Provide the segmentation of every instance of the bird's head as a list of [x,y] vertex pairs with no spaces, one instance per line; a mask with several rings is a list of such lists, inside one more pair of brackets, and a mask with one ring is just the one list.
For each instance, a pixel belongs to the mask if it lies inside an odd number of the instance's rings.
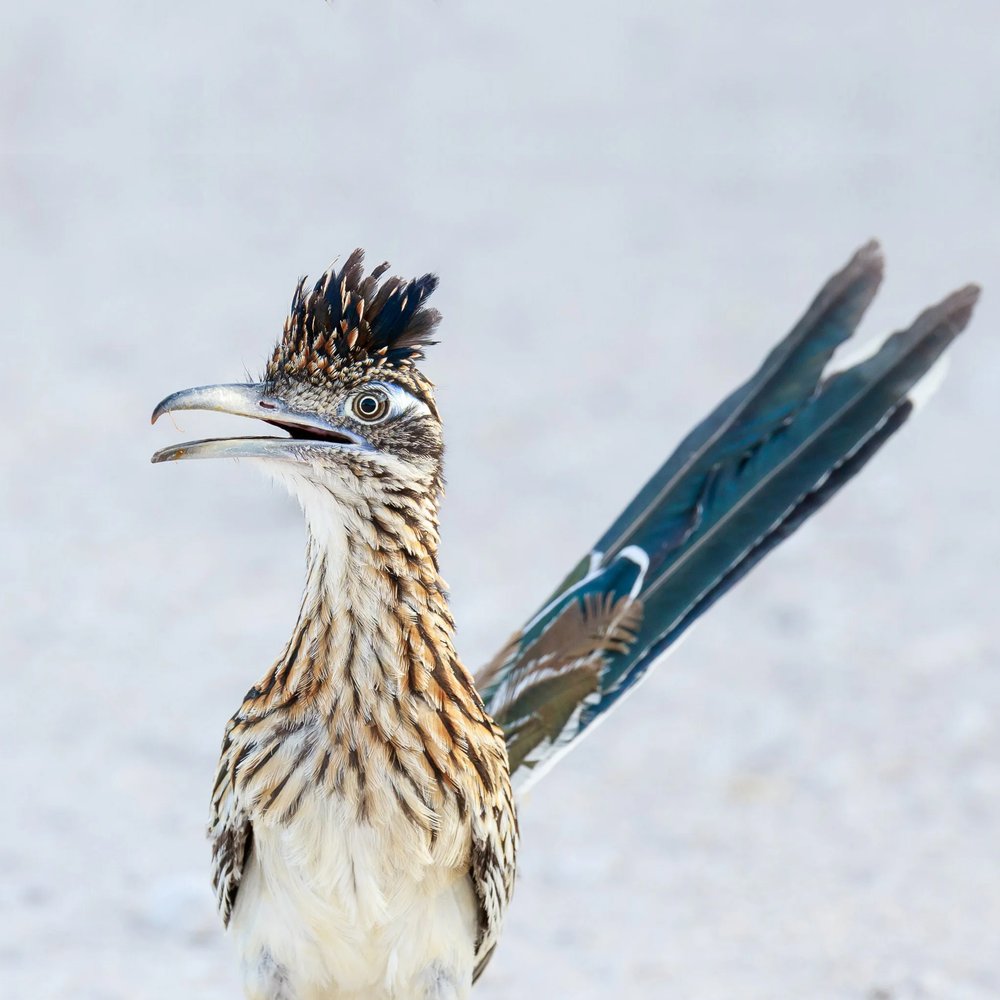
[[212,410],[259,419],[285,433],[281,435],[197,440],[158,451],[153,463],[192,458],[246,458],[260,461],[306,503],[305,494],[321,493],[346,503],[375,502],[389,493],[419,494],[435,503],[441,487],[442,432],[431,384],[416,367],[441,317],[423,304],[438,282],[433,274],[410,280],[384,276],[386,263],[364,274],[362,251],[356,250],[339,270],[333,266],[309,289],[304,278],[297,286],[283,333],[260,381],[243,384],[210,385],[173,393],[156,406],[152,419],[177,410]]

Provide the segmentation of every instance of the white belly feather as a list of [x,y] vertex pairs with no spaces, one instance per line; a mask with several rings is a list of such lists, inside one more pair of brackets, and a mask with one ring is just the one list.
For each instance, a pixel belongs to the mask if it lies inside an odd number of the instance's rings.
[[295,823],[282,826],[254,822],[253,856],[242,882],[230,926],[243,960],[247,996],[253,1000],[460,1000],[469,994],[477,932],[477,907],[459,838],[439,838],[454,845],[447,856],[413,836],[413,827],[389,819],[379,827],[360,823],[340,798],[318,796],[301,807]]

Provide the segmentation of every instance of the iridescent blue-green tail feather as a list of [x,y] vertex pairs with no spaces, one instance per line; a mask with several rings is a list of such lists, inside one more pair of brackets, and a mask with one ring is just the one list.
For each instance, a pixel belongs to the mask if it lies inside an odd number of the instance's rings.
[[882,259],[876,243],[864,247],[823,288],[799,323],[771,352],[753,377],[729,396],[691,432],[544,605],[478,678],[487,708],[506,733],[512,772],[519,787],[529,784],[644,676],[650,667],[703,612],[852,478],[912,413],[914,389],[968,322],[979,290],[969,285],[923,313],[909,328],[888,338],[874,355],[846,370],[825,375],[834,351],[851,336],[882,280]]

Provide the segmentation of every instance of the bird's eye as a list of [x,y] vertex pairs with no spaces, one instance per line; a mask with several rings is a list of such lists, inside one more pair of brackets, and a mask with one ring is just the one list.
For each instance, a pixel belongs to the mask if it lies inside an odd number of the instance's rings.
[[388,397],[382,390],[368,389],[355,396],[352,402],[352,409],[355,416],[366,422],[376,422],[384,418],[388,412],[390,404]]

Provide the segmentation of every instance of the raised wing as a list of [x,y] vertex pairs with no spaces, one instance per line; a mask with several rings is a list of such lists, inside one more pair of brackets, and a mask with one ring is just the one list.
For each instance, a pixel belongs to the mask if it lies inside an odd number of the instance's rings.
[[834,351],[851,336],[882,280],[883,260],[877,244],[869,243],[826,284],[795,328],[774,348],[755,375],[723,401],[681,444],[537,613],[477,678],[488,710],[505,731],[514,785],[523,791],[646,674],[647,670],[711,604],[839,490],[907,419],[913,408],[913,391],[969,320],[979,290],[969,285],[923,313],[908,329],[890,336],[873,357],[823,378]]

